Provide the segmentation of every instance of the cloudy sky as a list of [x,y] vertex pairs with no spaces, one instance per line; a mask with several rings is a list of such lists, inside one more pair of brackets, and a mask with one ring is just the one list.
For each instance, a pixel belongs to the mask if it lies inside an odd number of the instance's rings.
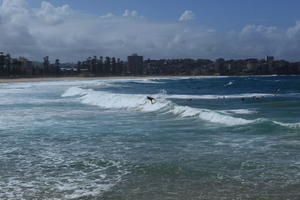
[[268,55],[272,55],[279,59],[285,59],[293,61],[300,61],[300,11],[300,1],[296,0],[175,0],[52,0],[45,1],[36,0],[0,0],[0,51],[9,52],[15,57],[23,56],[36,60],[42,60],[42,56],[49,55],[52,60],[58,58],[64,61],[77,61],[93,55],[100,56],[113,56],[125,59],[127,55],[134,53],[142,54],[147,58],[204,58],[215,59],[221,57],[229,59],[246,58],[252,57],[262,58]]

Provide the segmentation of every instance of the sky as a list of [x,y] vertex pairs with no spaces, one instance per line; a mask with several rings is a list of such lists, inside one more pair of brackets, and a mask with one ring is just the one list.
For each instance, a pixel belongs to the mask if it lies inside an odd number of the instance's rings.
[[0,50],[15,57],[22,56],[35,60],[40,60],[47,55],[53,60],[57,58],[67,62],[76,62],[91,56],[115,56],[125,60],[128,55],[135,53],[142,55],[146,58],[158,59],[163,58],[203,58],[214,59],[222,57],[226,59],[255,58],[263,58],[268,55],[274,56],[278,59],[284,59],[292,61],[300,61],[300,11],[300,1],[295,0],[178,0],[61,0],[0,0]]
[[[199,23],[205,26],[213,28],[217,28],[221,30],[225,30],[241,28],[248,24],[253,24],[268,25],[284,27],[292,26],[295,22],[300,19],[300,15],[299,11],[300,5],[300,0],[215,0],[133,0],[50,0],[52,4],[57,6],[65,4],[71,5],[73,9],[79,10],[86,13],[97,15],[105,14],[111,12],[115,14],[122,14],[125,9],[135,10],[144,15],[147,19],[160,22],[163,21],[171,22],[175,20],[186,10],[191,10],[197,14]],[[43,0],[29,0],[30,5],[38,8]]]

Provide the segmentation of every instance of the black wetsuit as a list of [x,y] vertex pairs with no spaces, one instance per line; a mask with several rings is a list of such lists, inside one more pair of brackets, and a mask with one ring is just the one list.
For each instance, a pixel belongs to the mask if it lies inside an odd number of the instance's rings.
[[152,105],[154,100],[155,102],[155,98],[148,96],[147,95],[147,99],[151,101]]

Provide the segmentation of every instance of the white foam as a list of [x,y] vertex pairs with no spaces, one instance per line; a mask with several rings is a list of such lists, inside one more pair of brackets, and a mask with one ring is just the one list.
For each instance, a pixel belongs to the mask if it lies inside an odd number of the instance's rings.
[[231,81],[229,82],[223,86],[225,86],[225,87],[233,85],[233,83],[235,82]]
[[227,115],[224,114],[216,111],[205,109],[201,109],[193,108],[186,106],[175,106],[173,110],[169,111],[172,112],[175,114],[178,114],[182,116],[183,117],[191,117],[196,116],[200,118],[202,120],[209,121],[209,122],[221,124],[229,126],[243,125],[255,122],[255,120],[247,120],[242,118],[238,118]]
[[[104,192],[109,190],[115,185],[121,181],[123,176],[127,174],[127,170],[124,168],[122,160],[109,160],[103,159],[98,155],[102,152],[95,153],[100,157],[93,159],[87,159],[80,156],[90,154],[89,158],[93,158],[93,153],[84,151],[70,152],[71,149],[65,148],[62,153],[61,148],[54,147],[52,142],[48,143],[43,141],[43,150],[39,150],[38,155],[33,155],[25,153],[18,155],[16,165],[17,173],[10,173],[10,176],[2,176],[0,183],[0,199],[65,199],[84,198],[91,195],[94,198],[101,198]],[[84,166],[84,170],[72,166],[77,165],[77,163]],[[31,144],[36,146],[36,142],[40,144],[41,141],[36,141]],[[98,161],[106,163],[105,165],[97,164]],[[54,173],[60,172],[58,176],[53,176]],[[68,170],[59,170],[61,166],[63,169],[68,168]],[[51,189],[51,194],[46,193]],[[0,156],[4,153],[1,151]],[[9,159],[12,159],[11,154]],[[16,140],[16,142],[22,142],[17,140]]]
[[79,87],[72,87],[70,88],[66,91],[65,92],[62,96],[63,97],[67,97],[78,96],[82,96],[88,94],[89,91],[91,91],[93,90],[83,89]]
[[271,121],[274,123],[278,125],[290,128],[300,128],[300,123],[286,123],[275,121]]
[[156,100],[156,104],[152,104],[149,100],[146,99],[146,95],[134,94],[117,94],[101,91],[95,91],[91,89],[84,89],[77,87],[72,87],[65,92],[61,97],[66,97],[79,96],[81,103],[97,106],[107,109],[127,109],[143,111],[147,112],[156,111],[161,109],[167,106],[171,102],[161,98],[159,95],[152,95]]
[[224,99],[222,98],[231,99],[242,98],[246,98],[259,97],[257,98],[264,97],[273,97],[274,95],[274,94],[256,93],[244,93],[246,94],[242,94],[226,95],[168,95],[168,97],[166,98],[173,99]]
[[147,83],[150,84],[148,83],[155,84],[159,84],[164,82],[159,82],[154,80],[156,79],[135,79],[137,80],[132,80],[129,82],[142,83]]
[[[177,105],[165,99],[175,95],[168,95],[163,90],[160,94],[154,95],[150,95],[156,99],[156,103],[152,104],[149,100],[146,99],[147,95],[137,94],[117,94],[108,92],[100,91],[95,91],[91,89],[83,89],[79,87],[70,87],[61,97],[76,97],[81,103],[91,105],[98,106],[105,109],[121,109],[138,111],[145,112],[153,112],[163,110],[173,114],[184,118],[187,117],[198,117],[202,120],[227,126],[231,126],[244,125],[252,123],[263,122],[269,121],[279,125],[291,128],[300,128],[300,123],[285,123],[267,120],[268,119],[252,119],[254,120],[247,119],[231,116],[233,114],[252,114],[257,112],[246,109],[225,110],[217,111],[213,110],[189,107],[190,106],[181,106]],[[193,95],[176,95],[187,98]]]
[[241,114],[245,115],[254,114],[258,112],[256,111],[255,111],[247,109],[234,109],[232,110],[221,110],[220,112],[227,114]]
[[157,99],[156,103],[152,104],[146,98],[147,95],[135,94],[117,94],[106,92],[100,91],[96,91],[89,89],[85,89],[74,87],[67,90],[62,96],[64,97],[77,96],[82,103],[90,105],[98,106],[102,108],[109,109],[126,109],[139,111],[148,112],[158,111],[162,109],[167,109],[169,113],[173,113],[182,117],[191,117],[198,116],[200,119],[211,122],[230,126],[247,124],[253,122],[253,120],[248,120],[240,118],[236,118],[225,114],[221,112],[205,109],[201,109],[185,106],[179,106],[163,98],[164,96],[168,96],[165,93],[151,96]]

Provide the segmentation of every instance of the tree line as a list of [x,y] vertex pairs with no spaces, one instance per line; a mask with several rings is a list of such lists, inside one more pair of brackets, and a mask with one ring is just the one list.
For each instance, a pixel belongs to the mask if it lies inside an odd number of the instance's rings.
[[48,56],[44,57],[43,59],[44,59],[43,63],[35,62],[31,61],[26,58],[22,57],[16,58],[12,58],[9,54],[5,54],[2,52],[0,52],[0,76],[12,77],[27,76],[46,76],[59,75],[63,75],[60,65],[60,62],[57,58],[53,64],[50,63],[49,58]]

